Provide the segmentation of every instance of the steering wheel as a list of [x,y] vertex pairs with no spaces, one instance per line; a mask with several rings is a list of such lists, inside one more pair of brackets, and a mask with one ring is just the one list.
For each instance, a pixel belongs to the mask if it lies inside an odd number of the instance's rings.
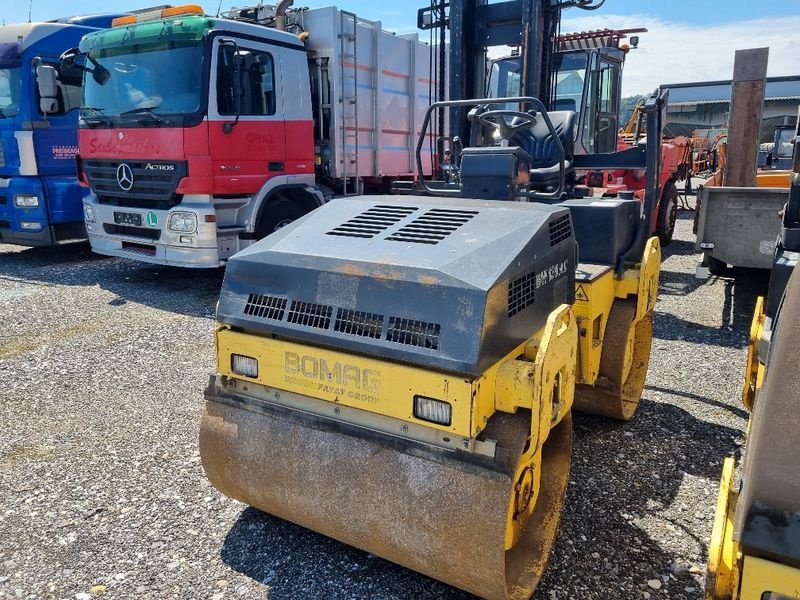
[[[491,110],[478,115],[478,120],[481,124],[495,129],[503,140],[508,140],[519,131],[529,128],[535,125],[537,121],[534,111],[526,112],[507,110]],[[519,119],[518,123],[514,125],[510,125],[506,119],[508,118]]]

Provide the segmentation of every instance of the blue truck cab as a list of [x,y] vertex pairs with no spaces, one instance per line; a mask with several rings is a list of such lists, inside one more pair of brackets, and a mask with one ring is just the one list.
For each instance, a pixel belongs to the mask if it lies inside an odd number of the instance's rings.
[[115,15],[95,15],[83,17],[70,17],[47,22],[18,24],[0,27],[0,242],[28,246],[47,246],[86,238],[83,216],[82,200],[89,190],[79,185],[76,170],[78,116],[82,94],[80,76],[62,80],[52,77],[52,98],[42,98],[37,77],[43,75],[41,67],[55,68],[62,52],[78,45],[81,37],[90,32],[109,27]]

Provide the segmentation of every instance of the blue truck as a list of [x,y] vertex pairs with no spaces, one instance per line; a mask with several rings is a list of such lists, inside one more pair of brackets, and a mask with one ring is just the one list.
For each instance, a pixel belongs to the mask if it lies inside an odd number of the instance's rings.
[[83,35],[110,26],[115,15],[93,15],[81,17],[69,17],[46,22],[0,26],[0,242],[28,246],[47,246],[86,238],[82,199],[89,189],[79,186],[76,170],[78,116],[82,93],[80,72],[73,76],[62,76],[57,71],[59,55],[77,45]]

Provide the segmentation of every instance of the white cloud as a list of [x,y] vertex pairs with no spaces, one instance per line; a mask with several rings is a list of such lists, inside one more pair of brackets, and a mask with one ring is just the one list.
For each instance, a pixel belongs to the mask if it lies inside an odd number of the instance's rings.
[[565,13],[562,23],[562,32],[582,31],[609,28],[621,29],[639,27],[645,27],[650,31],[640,34],[640,48],[628,54],[623,79],[623,95],[648,94],[662,84],[732,79],[734,56],[736,49],[770,47],[769,76],[800,75],[800,66],[796,63],[800,52],[800,42],[796,41],[796,33],[800,28],[800,16],[787,16],[780,19],[760,19],[716,25],[698,25],[683,23],[670,23],[647,15],[612,15],[575,17]]

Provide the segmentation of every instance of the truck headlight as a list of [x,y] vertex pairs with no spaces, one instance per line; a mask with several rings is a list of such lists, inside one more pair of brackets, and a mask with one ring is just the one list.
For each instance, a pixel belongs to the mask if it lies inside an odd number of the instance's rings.
[[422,396],[414,396],[414,417],[418,419],[442,425],[448,426],[452,424],[452,407],[449,403],[442,401]]
[[39,206],[39,199],[37,195],[20,194],[15,196],[15,205],[18,207],[30,208],[34,208]]
[[96,214],[94,209],[92,205],[88,203],[83,204],[84,217],[86,222],[91,223],[96,222]]
[[254,358],[237,354],[231,354],[231,368],[234,374],[254,379],[258,378],[258,361]]
[[197,229],[198,219],[196,214],[192,212],[174,212],[170,214],[168,222],[168,230],[179,233],[194,233]]
[[29,231],[39,231],[42,229],[42,225],[37,222],[32,222],[20,221],[19,225],[21,229]]

